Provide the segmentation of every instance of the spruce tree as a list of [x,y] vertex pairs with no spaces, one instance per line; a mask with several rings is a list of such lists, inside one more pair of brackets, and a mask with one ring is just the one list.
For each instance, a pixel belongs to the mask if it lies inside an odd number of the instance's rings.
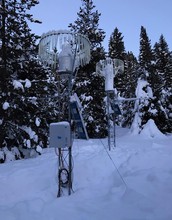
[[[126,55],[124,43],[122,33],[117,29],[119,28],[115,28],[112,34],[111,34],[108,46],[108,53],[110,58],[115,59],[119,59],[123,61],[125,66],[125,55]],[[125,84],[126,80],[125,79],[126,75],[124,71],[124,73],[119,72],[115,77],[114,80],[114,86],[120,94],[122,96],[124,95],[125,89]]]
[[105,58],[105,52],[102,43],[105,37],[105,32],[99,28],[99,17],[102,15],[96,10],[92,0],[82,0],[82,6],[77,14],[79,16],[74,23],[69,23],[69,28],[73,31],[87,36],[91,44],[91,60],[89,64],[84,67],[79,69],[77,76],[76,81],[74,88],[75,91],[78,95],[82,104],[83,108],[83,115],[86,123],[86,127],[88,132],[89,137],[105,137],[107,133],[106,124],[105,108],[104,99],[105,94],[104,91],[104,81],[103,77],[95,73],[96,69],[96,63],[100,60]]
[[172,59],[171,54],[169,50],[168,45],[163,35],[161,35],[159,39],[159,42],[156,42],[154,46],[154,59],[155,57],[154,72],[155,77],[154,84],[154,94],[156,97],[161,106],[161,109],[160,107],[162,117],[161,118],[161,123],[159,120],[159,125],[160,129],[164,132],[170,132],[172,131],[171,120],[172,120],[170,115],[171,107],[170,101],[172,96],[172,91],[171,87],[172,79],[171,75],[172,73]]
[[[110,37],[109,44],[109,56],[113,59],[121,59],[124,63],[124,73],[120,73],[115,76],[114,82],[114,86],[117,90],[118,96],[122,96],[124,98],[133,98],[135,95],[135,88],[137,80],[137,69],[136,71],[137,65],[137,60],[133,54],[134,53],[130,52],[126,53],[122,34],[123,33],[119,32],[118,28],[115,28],[113,32]],[[133,118],[133,109],[134,107],[133,102],[121,102],[120,106],[122,110],[123,114],[118,119],[118,124],[120,124],[123,126],[130,126]]]
[[168,62],[169,56],[169,50],[168,45],[163,35],[161,35],[159,39],[159,42],[156,42],[154,46],[154,56],[156,64],[156,68],[159,72],[160,73],[164,74],[164,69],[166,66]]
[[[125,57],[125,89],[123,94],[123,98],[124,97],[128,99],[135,98],[135,90],[137,85],[138,75],[138,63],[137,59],[132,52],[128,52]],[[127,127],[125,126],[130,127],[132,123],[134,115],[134,106],[135,102],[133,99],[133,101],[128,100],[123,102],[122,103],[123,117],[122,122],[122,126]]]
[[[32,33],[28,25],[28,21],[39,23],[38,21],[35,21],[30,13],[31,8],[38,4],[38,0],[6,0],[4,10],[5,19],[4,35],[6,40],[2,39],[3,47],[5,50],[6,56],[3,55],[1,61],[1,69],[4,73],[0,79],[1,86],[0,105],[0,148],[5,149],[5,155],[15,147],[19,149],[23,152],[23,148],[37,149],[39,146],[46,147],[48,140],[48,123],[54,112],[48,114],[47,110],[49,107],[54,108],[50,104],[50,91],[47,87],[51,87],[51,92],[55,91],[55,87],[51,72],[42,67],[37,58],[37,48],[36,41],[39,37]],[[20,158],[19,154],[17,154],[16,158]],[[6,65],[4,69],[4,62]],[[4,57],[7,59],[4,61]]]
[[151,42],[147,34],[146,30],[147,29],[142,26],[141,25],[140,40],[139,63],[138,74],[139,78],[138,83],[143,82],[143,79],[147,85],[141,89],[146,93],[148,94],[145,96],[144,95],[140,97],[140,100],[138,108],[140,113],[136,113],[135,118],[139,115],[140,125],[140,131],[143,127],[145,123],[146,124],[149,119],[153,119],[160,130],[160,126],[158,126],[160,115],[162,116],[162,115],[160,104],[154,95],[155,76],[154,67],[154,60],[153,51],[151,47]]
[[139,64],[141,68],[147,70],[145,71],[150,72],[151,70],[153,58],[153,54],[151,46],[151,42],[147,34],[146,30],[147,29],[142,26],[141,25],[140,38],[140,43],[139,60]]
[[147,80],[147,78],[144,72],[140,72],[140,76],[138,80],[136,89],[135,93],[137,100],[135,101],[134,114],[134,118],[131,127],[131,132],[134,134],[139,134],[142,130],[144,126],[148,121],[150,119],[154,119],[154,117],[156,117],[158,111],[155,108],[153,100],[153,92],[151,87]]
[[153,52],[152,48],[151,41],[149,38],[145,27],[141,26],[140,35],[140,42],[139,55],[138,59],[139,65],[139,70],[138,72],[142,73],[140,74],[145,74],[145,76],[150,84],[153,90],[154,86],[155,77],[154,72],[154,59]]
[[118,29],[117,27],[116,27],[110,37],[109,43],[108,46],[109,51],[108,49],[108,51],[109,57],[113,59],[115,58],[120,59],[124,61],[125,53],[125,48],[122,34]]

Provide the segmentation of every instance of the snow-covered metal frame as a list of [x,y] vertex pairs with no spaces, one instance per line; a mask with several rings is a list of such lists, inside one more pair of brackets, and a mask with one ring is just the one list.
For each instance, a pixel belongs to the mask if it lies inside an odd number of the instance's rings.
[[96,65],[96,72],[99,72],[103,74],[104,76],[104,71],[106,67],[110,65],[111,66],[113,70],[113,74],[116,75],[120,70],[120,72],[124,72],[124,62],[122,60],[118,59],[114,58],[116,59],[114,59],[107,57],[106,59],[102,60],[99,61]]
[[[124,71],[124,63],[122,60],[118,59],[112,59],[108,57],[104,60],[101,60],[97,63],[96,68],[96,72],[97,72],[104,76],[105,80],[105,90],[107,93],[107,104],[106,102],[107,108],[107,113],[108,131],[108,142],[109,150],[111,150],[111,148],[116,146],[115,139],[115,121],[116,115],[115,108],[114,109],[111,107],[115,107],[115,97],[114,82],[114,77],[119,73],[123,73]],[[113,112],[110,110],[113,109]]]
[[60,30],[58,31],[54,30],[43,34],[41,37],[39,44],[39,56],[42,62],[46,65],[51,66],[53,69],[54,67],[58,61],[59,57],[59,54],[62,52],[63,46],[67,44],[70,45],[70,49],[73,57],[73,64],[72,71],[74,71],[76,67],[83,66],[89,63],[90,59],[90,43],[87,37],[79,33],[74,33],[67,30]]
[[104,60],[100,60],[96,65],[96,72],[98,72],[105,77],[105,91],[110,91],[114,90],[114,84],[113,80],[115,76],[118,72],[124,72],[124,64],[122,60],[118,59],[112,59],[108,57]]
[[[41,61],[44,65],[49,66],[54,72],[58,74],[58,78],[59,80],[64,77],[67,83],[66,93],[64,90],[62,95],[66,97],[67,102],[68,116],[68,120],[69,124],[71,125],[71,111],[70,100],[72,88],[72,77],[76,76],[75,72],[78,67],[84,66],[90,62],[90,43],[87,37],[81,34],[77,33],[73,33],[67,30],[61,30],[57,31],[50,31],[42,35],[39,44],[39,57]],[[66,136],[55,128],[57,123],[55,126],[50,129],[52,132],[50,143],[54,146],[59,144],[58,151],[57,156],[58,154],[58,161],[59,165],[58,172],[58,192],[57,197],[59,197],[64,193],[63,188],[66,187],[68,188],[68,195],[70,195],[72,191],[72,143],[68,145],[67,150],[66,150],[64,142],[66,141],[66,137],[71,135],[71,126],[70,126],[70,130]],[[60,138],[59,141],[55,138]],[[60,88],[58,92],[60,95]],[[58,136],[56,133],[58,132]]]

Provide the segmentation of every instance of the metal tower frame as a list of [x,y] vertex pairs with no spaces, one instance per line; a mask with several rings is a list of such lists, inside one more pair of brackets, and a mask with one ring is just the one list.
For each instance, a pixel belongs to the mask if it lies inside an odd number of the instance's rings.
[[112,110],[112,104],[111,106],[113,99],[114,101],[114,91],[107,91],[107,114],[108,130],[108,146],[110,151],[113,147],[116,147],[115,134],[115,115],[113,111]]
[[[72,80],[75,76],[74,72],[79,66],[83,66],[89,63],[90,59],[90,43],[87,37],[81,34],[77,33],[73,33],[67,30],[61,30],[57,31],[50,31],[47,33],[42,35],[39,44],[39,56],[43,64],[52,68],[52,70],[58,74],[59,78],[67,78],[67,91],[64,95],[66,96],[67,100],[68,119],[66,120],[71,124],[71,116],[70,101],[72,90]],[[64,192],[64,188],[68,187],[68,195],[70,195],[72,191],[72,146],[66,148],[55,148],[58,159],[58,190],[57,197],[61,197]],[[72,133],[71,136],[72,139]]]
[[118,106],[115,102],[115,95],[114,84],[113,79],[114,81],[114,76],[119,72],[124,72],[124,64],[122,60],[118,59],[112,59],[108,57],[104,60],[101,60],[97,63],[96,67],[96,71],[103,75],[105,79],[105,89],[107,96],[107,104],[106,102],[107,110],[107,114],[108,134],[108,146],[110,151],[113,147],[116,147],[116,142],[115,125],[116,117],[119,113],[120,115],[120,110]]

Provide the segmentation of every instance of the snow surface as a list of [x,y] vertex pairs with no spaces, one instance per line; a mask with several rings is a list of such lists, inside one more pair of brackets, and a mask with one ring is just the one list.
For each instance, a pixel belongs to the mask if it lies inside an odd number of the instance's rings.
[[[74,163],[73,174],[73,188],[74,192],[69,196],[67,194],[57,199],[57,157],[53,149],[48,148],[43,150],[42,155],[36,158],[21,160],[6,163],[0,165],[0,219],[5,220],[105,220],[172,220],[172,214],[172,136],[170,135],[165,137],[159,134],[154,124],[150,120],[141,135],[137,135],[133,136],[127,129],[117,127],[116,132],[117,137],[116,142],[117,147],[108,152],[107,139],[74,140],[73,147],[73,159]],[[154,135],[148,135],[150,130]]]

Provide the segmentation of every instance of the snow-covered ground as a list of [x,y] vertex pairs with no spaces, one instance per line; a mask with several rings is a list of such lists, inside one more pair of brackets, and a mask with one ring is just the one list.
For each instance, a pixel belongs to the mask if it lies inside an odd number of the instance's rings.
[[10,162],[0,165],[0,219],[3,220],[172,220],[172,135],[167,136],[160,135],[154,128],[147,126],[141,135],[132,135],[127,129],[117,128],[116,133],[117,133],[116,148],[108,152],[107,139],[75,140],[73,146],[73,153],[74,167],[73,172],[74,176],[73,183],[73,188],[74,192],[69,196],[56,197],[57,193],[57,157],[53,149],[45,149],[42,155],[35,158]]

